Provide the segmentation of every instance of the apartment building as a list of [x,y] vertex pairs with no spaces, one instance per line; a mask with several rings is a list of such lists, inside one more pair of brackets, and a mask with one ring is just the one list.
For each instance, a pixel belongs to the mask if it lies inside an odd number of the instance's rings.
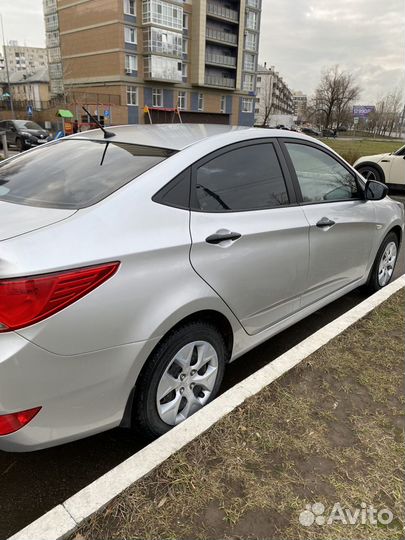
[[60,36],[59,27],[58,4],[57,0],[43,0],[43,5],[47,53],[47,57],[49,69],[49,85],[50,95],[53,97],[64,93],[62,59],[61,59]]
[[256,89],[257,95],[255,105],[255,125],[271,125],[271,116],[290,115],[294,115],[293,93],[285,82],[280,74],[276,71],[274,66],[268,67],[265,62],[264,66],[259,66],[257,72],[257,82]]
[[299,91],[295,91],[294,93],[293,91],[293,95],[294,115],[301,121],[306,119],[304,118],[308,103],[308,97],[303,92]]
[[20,46],[17,41],[10,41],[8,45],[3,46],[3,53],[0,57],[0,72],[6,69],[5,58],[7,58],[8,68],[10,73],[21,73],[29,75],[47,68],[47,52],[45,48]]
[[[56,10],[46,13],[55,28],[55,47],[59,47],[65,95],[77,104],[89,105],[92,113],[107,124],[179,121],[174,116],[174,108],[180,110],[182,122],[206,122],[248,125],[253,125],[261,10],[261,0],[44,0],[44,4],[56,6]],[[47,22],[47,45],[50,52],[49,27]]]

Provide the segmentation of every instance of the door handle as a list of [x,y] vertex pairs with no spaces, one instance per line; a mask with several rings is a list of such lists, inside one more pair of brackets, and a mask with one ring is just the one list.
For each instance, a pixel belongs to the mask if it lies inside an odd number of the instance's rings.
[[328,219],[330,218],[324,217],[316,223],[316,226],[320,228],[333,227],[331,226],[335,225],[335,221]]
[[229,240],[234,241],[240,238],[242,234],[235,232],[224,232],[222,233],[216,233],[211,235],[207,237],[205,241],[210,244],[218,244],[224,241]]

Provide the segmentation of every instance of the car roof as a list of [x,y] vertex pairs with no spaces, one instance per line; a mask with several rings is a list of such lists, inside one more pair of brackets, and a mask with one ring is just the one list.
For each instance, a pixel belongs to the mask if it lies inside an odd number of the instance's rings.
[[[242,139],[246,139],[264,137],[286,137],[286,131],[277,129],[256,128],[240,126],[234,126],[211,124],[169,124],[139,125],[134,124],[128,125],[105,127],[108,131],[114,133],[114,137],[105,139],[107,141],[158,147],[178,151],[182,150],[187,147],[208,138],[215,137],[218,141],[219,146],[234,138],[235,132],[240,133]],[[78,133],[67,138],[72,139],[104,140],[104,136],[102,129],[96,129]],[[308,139],[304,136],[295,132],[292,132],[287,135]]]

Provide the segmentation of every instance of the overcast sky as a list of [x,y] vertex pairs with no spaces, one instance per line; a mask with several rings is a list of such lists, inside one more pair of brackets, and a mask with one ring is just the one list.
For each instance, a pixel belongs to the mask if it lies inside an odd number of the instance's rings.
[[[354,73],[363,91],[361,98],[362,104],[372,104],[380,97],[398,86],[405,87],[405,33],[404,0],[263,0],[260,54],[261,61],[275,66],[290,87],[311,94],[318,83],[322,69],[337,64]],[[6,40],[15,39],[24,44],[35,46],[45,46],[42,8],[42,0],[0,0],[0,12],[3,16]]]

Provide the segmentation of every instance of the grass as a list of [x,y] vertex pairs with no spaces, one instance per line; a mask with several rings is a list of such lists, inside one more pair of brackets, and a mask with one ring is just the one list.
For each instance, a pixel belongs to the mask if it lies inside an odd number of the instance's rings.
[[[404,418],[403,406],[404,308],[405,292],[401,291],[273,384],[245,403],[121,495],[81,527],[74,538],[78,540],[99,538],[120,539],[216,539],[243,538],[297,540],[305,539],[392,540],[403,538],[403,483],[405,456],[403,432]],[[337,501],[347,508],[360,508],[361,503],[372,504],[376,509],[389,508],[396,517],[390,525],[346,525],[338,522],[331,525],[303,527],[297,518],[306,505],[321,501],[329,511]]]
[[347,140],[339,138],[335,139],[325,138],[322,141],[338,153],[347,161],[352,164],[359,158],[363,156],[394,152],[404,145],[404,141],[388,141],[370,140],[366,139],[362,140]]

